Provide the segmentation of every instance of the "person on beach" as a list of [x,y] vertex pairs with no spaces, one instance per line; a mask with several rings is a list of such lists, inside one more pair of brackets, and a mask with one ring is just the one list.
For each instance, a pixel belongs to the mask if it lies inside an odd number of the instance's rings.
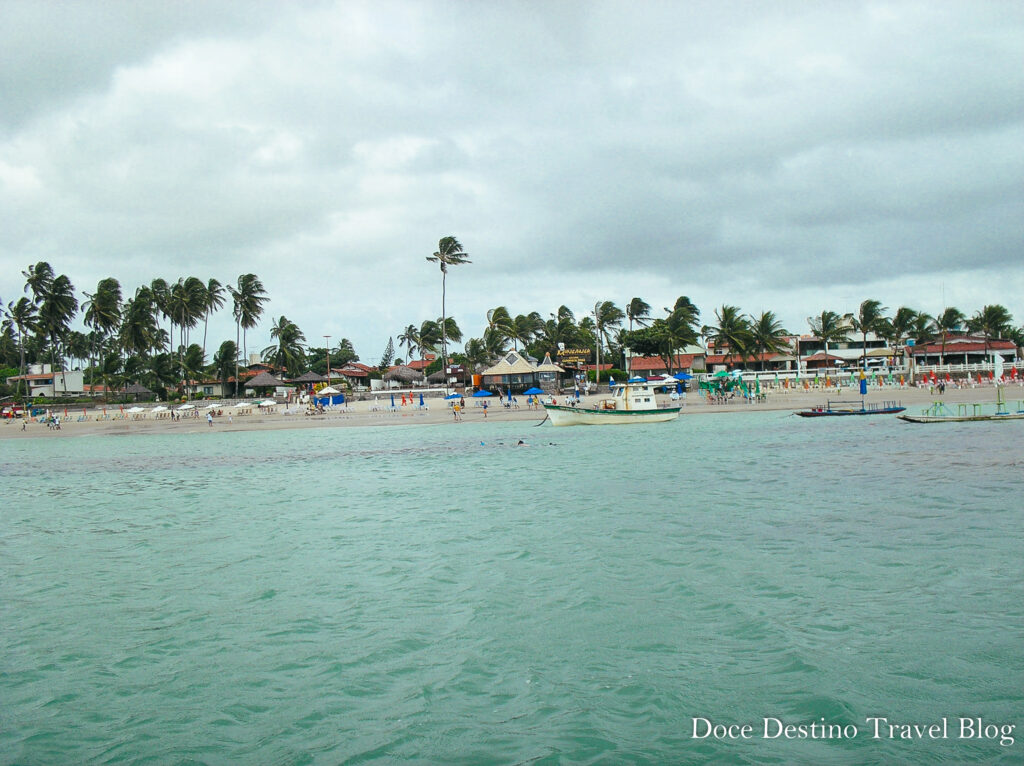
[[207,415],[208,424],[211,428],[213,425],[213,414],[208,412]]

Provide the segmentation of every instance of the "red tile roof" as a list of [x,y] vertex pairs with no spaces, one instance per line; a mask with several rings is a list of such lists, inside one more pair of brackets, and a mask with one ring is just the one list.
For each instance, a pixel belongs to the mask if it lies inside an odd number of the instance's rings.
[[[968,353],[987,353],[984,338],[957,338],[953,339],[947,338],[945,349],[945,354]],[[943,347],[941,341],[937,341],[910,347],[911,353],[915,355],[934,355],[943,353]],[[1017,347],[1013,341],[1002,339],[990,339],[988,343],[989,351],[997,350],[1004,351],[1013,350]]]
[[825,354],[822,350],[812,355],[803,358],[803,362],[816,361],[848,361],[840,357],[829,354]]
[[339,369],[332,369],[331,373],[347,377],[365,377],[369,375],[370,368],[365,368],[365,366],[352,364]]
[[749,362],[766,362],[783,355],[778,353],[767,352],[751,355],[749,355],[745,358],[737,354],[715,354],[706,356],[706,365],[723,364],[735,364]]
[[[665,362],[659,357],[634,357],[628,360],[630,370],[640,372],[654,370],[665,370]],[[693,362],[695,355],[691,354],[681,354],[675,356],[672,361],[675,370],[692,368]]]

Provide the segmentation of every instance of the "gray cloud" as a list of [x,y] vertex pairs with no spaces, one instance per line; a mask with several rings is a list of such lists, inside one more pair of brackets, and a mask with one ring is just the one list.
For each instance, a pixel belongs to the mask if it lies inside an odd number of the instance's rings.
[[[451,276],[450,306],[469,335],[479,334],[486,309],[505,302],[515,311],[553,311],[563,302],[582,313],[598,298],[669,305],[680,293],[695,298],[709,317],[722,302],[779,311],[793,330],[824,307],[848,311],[867,296],[936,312],[945,290],[973,301],[1002,303],[1023,320],[1021,247],[1024,237],[1024,11],[1009,3],[682,4],[566,3],[554,6],[478,3],[45,3],[0,1],[0,202],[0,296],[21,294],[20,270],[45,258],[84,290],[111,274],[130,287],[154,277],[261,275],[273,299],[267,315],[287,314],[311,335],[350,336],[363,356],[373,358],[406,325],[441,313],[436,271],[424,261],[444,234],[458,235],[475,261]],[[234,330],[226,316],[215,329],[226,337]]]

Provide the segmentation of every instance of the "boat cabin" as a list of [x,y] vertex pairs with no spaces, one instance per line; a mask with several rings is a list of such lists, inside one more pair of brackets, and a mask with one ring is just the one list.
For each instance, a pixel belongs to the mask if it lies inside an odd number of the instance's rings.
[[612,398],[603,400],[598,404],[598,408],[604,410],[634,411],[653,410],[659,408],[656,398],[655,387],[647,382],[642,383],[629,383],[616,385],[612,391]]

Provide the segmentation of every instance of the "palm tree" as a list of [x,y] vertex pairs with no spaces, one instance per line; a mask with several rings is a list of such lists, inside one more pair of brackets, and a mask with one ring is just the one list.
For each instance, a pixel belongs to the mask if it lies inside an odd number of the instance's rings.
[[941,349],[940,364],[945,365],[945,351],[948,334],[961,332],[966,321],[966,316],[958,309],[954,307],[947,307],[935,320],[936,328],[941,336]]
[[598,301],[595,305],[593,314],[595,326],[595,340],[597,363],[595,376],[596,382],[600,384],[600,364],[602,344],[609,342],[611,330],[620,326],[627,315],[611,301]]
[[226,291],[219,281],[210,277],[205,288],[204,299],[204,323],[203,350],[204,360],[205,356],[207,339],[208,320],[211,313],[223,307],[226,299]]
[[882,319],[886,310],[878,300],[869,299],[862,302],[857,313],[851,320],[851,329],[856,332],[861,333],[863,341],[861,364],[862,369],[866,368],[866,335],[870,332],[874,332]]
[[513,326],[513,321],[509,312],[505,306],[498,306],[486,312],[487,329],[500,331],[506,334],[507,337],[511,337]]
[[639,297],[634,297],[628,303],[625,310],[625,315],[629,325],[628,329],[632,332],[634,321],[640,326],[647,326],[650,322],[650,316],[651,306]]
[[480,365],[486,364],[490,358],[484,340],[475,338],[471,338],[465,344],[465,355],[468,365],[474,369]]
[[[167,282],[161,278],[155,278],[150,284],[149,288],[152,305],[155,311],[169,318],[168,309],[168,304],[170,288]],[[171,328],[168,339],[167,350],[170,351],[170,342],[173,342],[173,323],[171,323]]]
[[120,344],[126,354],[144,356],[162,345],[160,337],[161,330],[158,325],[157,316],[159,310],[156,306],[152,289],[146,286],[141,286],[136,291],[134,298],[128,300],[123,307],[119,336]]
[[409,324],[402,333],[398,335],[398,339],[400,347],[404,345],[408,350],[408,356],[411,361],[413,349],[419,347],[419,334],[415,325]]
[[527,315],[520,314],[515,317],[512,322],[512,330],[511,339],[513,342],[514,348],[518,348],[517,342],[522,342],[525,348],[542,329],[544,321],[539,313],[535,311]]
[[298,375],[305,361],[305,353],[302,345],[306,340],[304,335],[296,324],[282,315],[275,323],[271,329],[271,338],[276,339],[277,343],[264,349],[262,353],[264,359],[269,363],[285,369],[292,376]]
[[997,304],[985,306],[974,315],[968,322],[968,327],[974,332],[980,332],[985,337],[985,349],[987,357],[990,349],[990,341],[993,337],[1002,338],[1012,327],[1012,315],[1004,306]]
[[849,336],[850,322],[852,318],[849,314],[841,316],[835,312],[824,310],[820,316],[810,317],[807,320],[813,336],[822,341],[824,345],[824,353],[827,359],[830,342],[838,342],[847,341]]
[[463,334],[453,317],[438,318],[436,324],[441,328],[443,336],[448,338],[457,343],[462,342]]
[[87,301],[83,306],[84,310],[84,323],[96,331],[97,341],[92,350],[97,358],[105,341],[115,333],[121,323],[122,297],[121,286],[117,279],[111,277],[100,280],[94,294],[86,293]]
[[[236,348],[238,344],[238,335],[241,330],[243,345],[243,355],[247,356],[246,331],[256,326],[263,310],[263,304],[268,298],[261,282],[256,274],[241,274],[234,287],[228,285],[227,289],[233,300],[233,315],[236,321]],[[236,360],[236,395],[238,384],[239,366]]]
[[497,328],[485,328],[481,342],[484,353],[488,359],[494,359],[502,355],[506,352],[509,339],[506,334]]
[[[62,274],[54,278],[44,290],[39,308],[40,326],[50,341],[51,371],[55,371],[57,351],[70,328],[70,323],[77,312],[78,302],[74,295],[74,288],[68,277]],[[62,384],[66,392],[66,380],[62,363]]]
[[894,352],[898,350],[902,356],[903,344],[913,326],[918,314],[916,310],[901,305],[897,310],[893,318],[883,323],[884,328],[887,330],[888,340],[892,345]]
[[37,307],[41,305],[44,296],[51,287],[55,277],[52,267],[46,261],[41,261],[33,266],[29,266],[22,274],[26,279],[25,292],[31,292],[33,297],[33,301]]
[[[25,376],[25,345],[27,334],[38,332],[38,311],[34,302],[26,297],[22,297],[16,302],[8,303],[8,316],[4,321],[5,326],[16,328],[20,357],[20,376]],[[19,378],[19,390],[26,381]]]
[[104,401],[109,401],[109,393],[115,385],[120,389],[120,383],[124,382],[124,363],[119,353],[114,351],[100,355],[98,362],[98,371],[101,382],[104,388]]
[[[471,263],[466,256],[462,246],[454,236],[448,236],[439,239],[438,250],[431,256],[427,256],[426,261],[438,263],[442,274],[442,310],[441,325],[442,365],[447,364],[447,351],[445,329],[446,321],[446,278],[448,267],[467,263]],[[447,394],[447,385],[445,389]]]
[[752,350],[762,357],[761,370],[765,369],[764,355],[768,353],[781,353],[789,347],[786,338],[790,335],[777,318],[773,311],[762,312],[758,318],[748,317],[749,332]]
[[730,354],[737,355],[744,361],[753,347],[752,333],[749,321],[736,306],[724,305],[715,311],[715,315],[718,325],[707,327],[707,336],[713,347],[727,347]]
[[[238,349],[236,343],[229,340],[223,342],[214,356],[213,361],[214,370],[218,380],[222,383],[222,388],[226,390],[227,384],[231,377],[231,372],[233,368],[237,369]],[[237,394],[237,377],[236,379],[235,391]]]
[[180,359],[180,367],[183,385],[183,393],[187,396],[191,396],[190,390],[195,391],[194,385],[202,379],[205,365],[202,348],[197,344],[190,344],[185,350]]
[[421,359],[426,351],[436,352],[437,347],[441,340],[441,328],[438,322],[431,320],[424,320],[421,325],[418,331],[418,345]]

